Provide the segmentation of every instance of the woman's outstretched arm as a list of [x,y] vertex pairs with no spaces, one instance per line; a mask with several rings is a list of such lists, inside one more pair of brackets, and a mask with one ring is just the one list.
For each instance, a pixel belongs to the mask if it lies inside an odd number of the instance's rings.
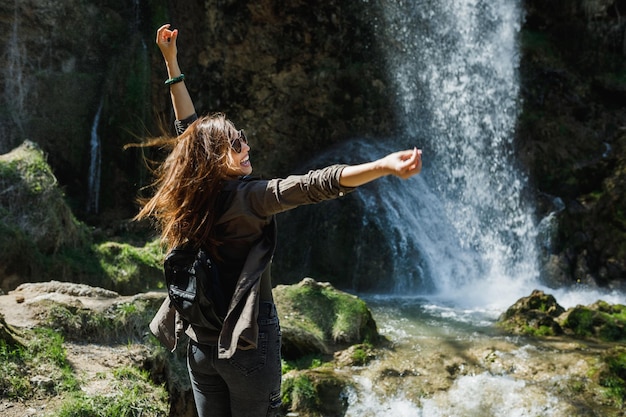
[[348,166],[343,169],[340,178],[340,185],[348,187],[356,187],[367,183],[387,175],[394,175],[406,179],[420,172],[422,167],[422,161],[421,159],[422,151],[415,148],[412,150],[406,150],[393,153],[375,161],[361,164]]
[[[180,78],[182,74],[177,58],[177,43],[178,29],[170,30],[170,23],[160,27],[157,31],[156,42],[164,58],[168,74],[170,80]],[[177,120],[183,120],[191,116],[195,113],[195,107],[187,89],[184,80],[170,84],[170,91],[172,103]]]

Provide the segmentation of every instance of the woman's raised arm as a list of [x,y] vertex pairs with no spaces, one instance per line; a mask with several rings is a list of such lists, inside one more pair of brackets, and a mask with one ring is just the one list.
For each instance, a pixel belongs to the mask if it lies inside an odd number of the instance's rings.
[[180,69],[177,58],[177,43],[178,29],[170,30],[170,23],[160,27],[157,31],[156,42],[164,58],[169,79],[165,82],[169,84],[172,103],[177,120],[183,120],[191,116],[195,113],[195,108],[184,81],[184,76]]

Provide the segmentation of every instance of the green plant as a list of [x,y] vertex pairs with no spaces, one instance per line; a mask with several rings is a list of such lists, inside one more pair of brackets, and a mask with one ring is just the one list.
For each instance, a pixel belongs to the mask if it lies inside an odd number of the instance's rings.
[[610,350],[602,359],[601,367],[597,370],[598,378],[598,382],[600,386],[604,387],[606,397],[612,400],[620,407],[623,405],[626,398],[626,350],[621,347]]
[[353,364],[357,366],[361,366],[367,364],[370,360],[370,355],[368,351],[373,346],[367,343],[359,346],[353,350],[351,357]]
[[[18,346],[10,347],[4,341],[0,341],[0,394],[5,397],[15,399],[28,399],[42,392],[52,394],[57,394],[61,392],[72,392],[79,389],[79,384],[73,373],[71,366],[66,358],[66,354],[63,344],[63,337],[53,330],[37,328],[31,332],[27,345],[23,347]],[[31,384],[33,377],[41,376],[49,379],[49,383],[38,385]]]
[[168,395],[163,385],[156,386],[150,381],[149,372],[132,367],[123,367],[113,371],[114,382],[113,392],[108,395],[89,396],[81,393],[74,396],[63,403],[58,413],[58,417],[130,417],[163,416],[168,414]]
[[282,389],[282,400],[284,405],[293,409],[304,410],[311,409],[315,407],[317,403],[317,391],[310,378],[304,374],[300,374],[292,378],[287,379],[283,382]]
[[323,356],[319,354],[311,354],[304,356],[300,357],[294,360],[282,360],[282,373],[284,374],[292,370],[297,370],[314,369],[319,367],[324,366],[329,363],[325,360]]

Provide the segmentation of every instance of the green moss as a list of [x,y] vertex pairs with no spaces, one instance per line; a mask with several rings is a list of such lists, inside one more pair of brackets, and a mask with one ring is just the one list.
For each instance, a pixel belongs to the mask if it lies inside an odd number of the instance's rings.
[[96,245],[93,248],[100,267],[110,284],[111,288],[121,293],[128,294],[155,288],[163,288],[162,267],[163,253],[158,240],[154,240],[141,247],[137,247],[126,243],[108,242]]
[[610,305],[607,303],[597,302],[594,309],[586,307],[579,306],[570,311],[563,325],[571,330],[577,337],[595,337],[605,341],[618,341],[626,339],[626,307],[622,305]]
[[552,328],[548,326],[540,326],[537,328],[529,326],[525,326],[523,332],[521,333],[526,335],[533,336],[541,337],[550,336],[554,336],[554,332]]
[[74,306],[48,301],[42,303],[49,303],[41,318],[43,325],[61,334],[69,339],[79,341],[91,341],[123,343],[144,341],[148,325],[158,308],[161,300],[144,299],[115,304],[108,310],[102,312],[86,309],[79,305]]
[[332,340],[337,342],[361,340],[370,341],[375,340],[375,335],[369,334],[361,335],[360,332],[365,326],[364,320],[371,317],[365,301],[346,293],[341,292],[329,286],[317,285],[296,285],[290,287],[286,290],[287,296],[297,308],[300,313],[298,324],[310,332],[320,336],[325,340]]
[[564,324],[566,326],[573,331],[576,336],[583,337],[592,336],[593,319],[594,313],[590,309],[583,307],[579,307],[570,312]]
[[316,408],[317,404],[317,391],[311,379],[305,374],[300,374],[292,378],[285,379],[282,385],[281,392],[283,405],[288,408],[292,408],[300,410],[310,410]]
[[351,357],[352,363],[356,366],[361,366],[365,365],[370,362],[371,356],[370,352],[373,346],[369,344],[362,344],[353,350]]
[[85,394],[77,394],[62,405],[57,415],[61,417],[116,417],[163,416],[167,415],[169,409],[167,392],[163,386],[153,384],[149,377],[149,372],[132,367],[123,367],[113,371],[115,389],[113,395],[105,395],[89,396]]
[[621,347],[612,349],[607,355],[602,358],[602,362],[600,367],[597,371],[599,385],[605,388],[605,396],[621,407],[626,399],[626,349]]
[[[0,340],[0,391],[3,397],[24,400],[40,395],[54,395],[64,392],[71,392],[79,390],[79,383],[73,374],[71,366],[66,357],[66,353],[63,345],[64,339],[59,333],[49,329],[36,329],[29,333],[29,341],[25,347],[9,346],[2,340]],[[50,381],[37,385],[31,382],[33,377],[43,375]]]

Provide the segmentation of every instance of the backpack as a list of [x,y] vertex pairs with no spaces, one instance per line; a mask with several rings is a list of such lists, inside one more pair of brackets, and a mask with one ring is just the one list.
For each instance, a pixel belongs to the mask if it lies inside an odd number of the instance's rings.
[[220,286],[218,270],[216,265],[205,250],[186,247],[176,247],[169,252],[165,258],[164,265],[164,272],[167,289],[171,303],[185,322],[192,325],[217,331],[221,329],[226,312],[226,303]]

